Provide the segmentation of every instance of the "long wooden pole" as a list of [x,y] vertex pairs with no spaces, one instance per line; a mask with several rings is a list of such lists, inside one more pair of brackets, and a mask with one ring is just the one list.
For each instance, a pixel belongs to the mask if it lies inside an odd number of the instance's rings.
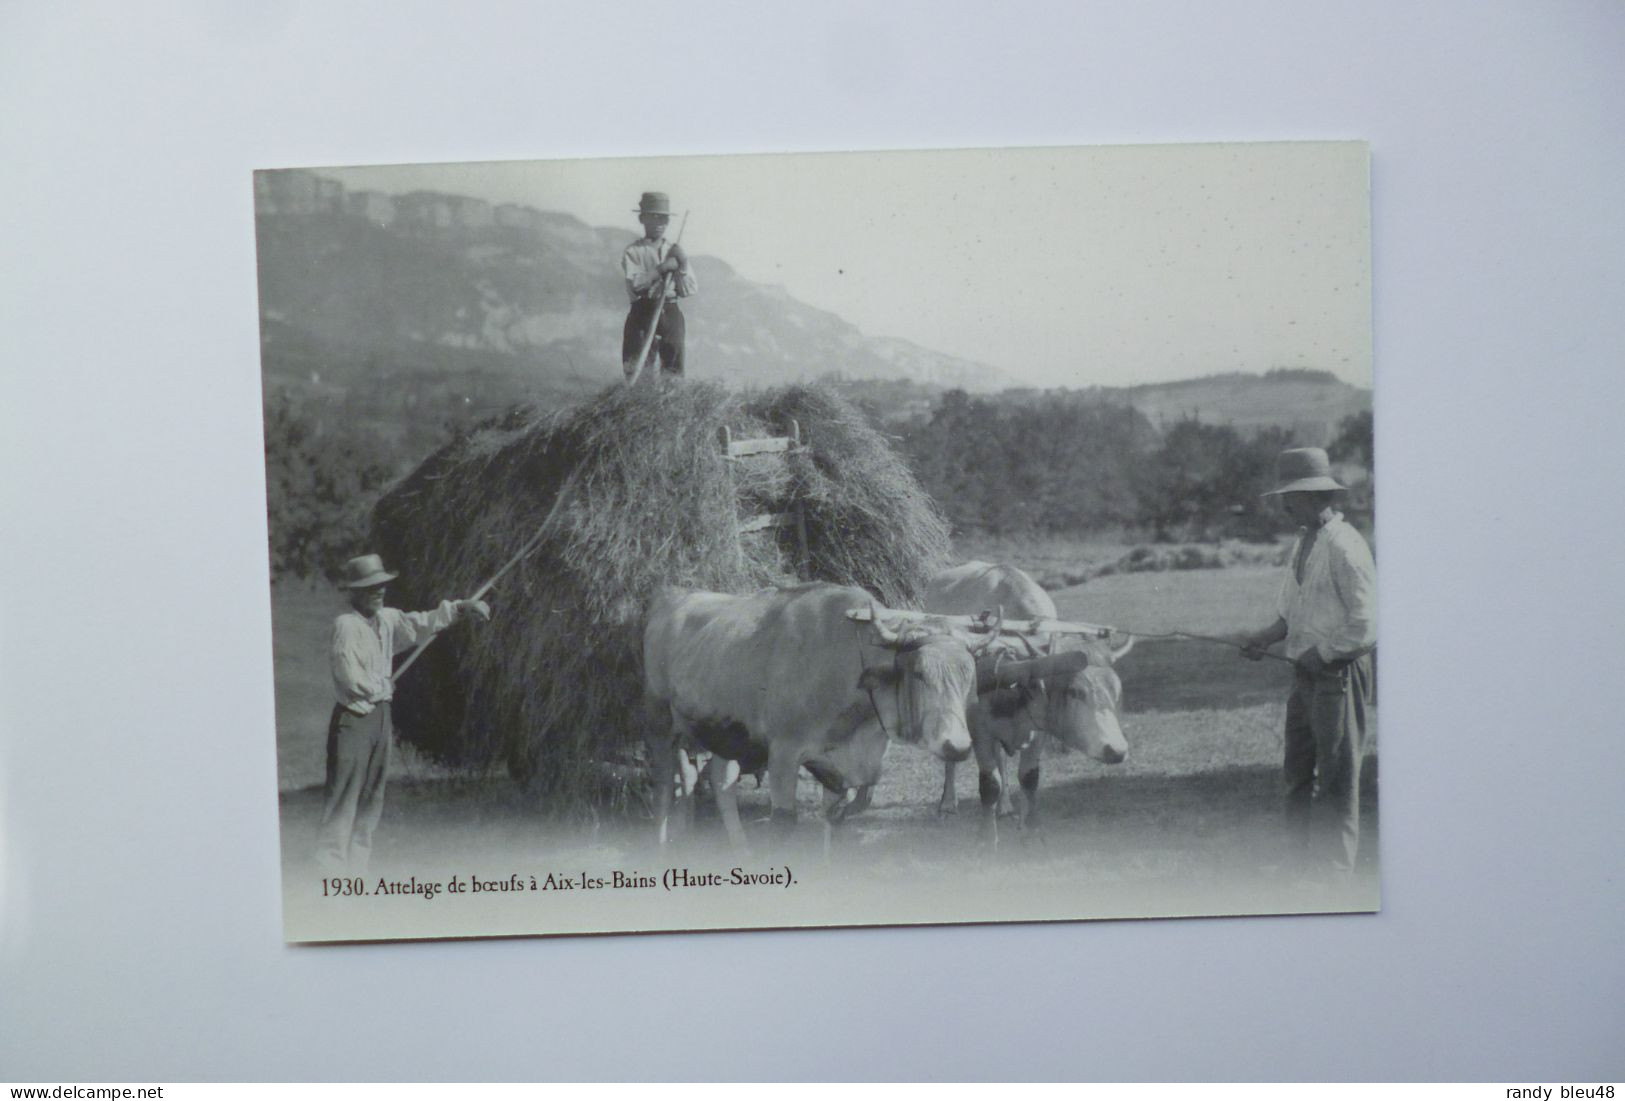
[[[881,613],[883,617],[912,622],[934,623],[977,631],[991,631],[996,624],[1002,632],[1017,633],[1055,633],[1084,635],[1097,638],[1108,638],[1117,628],[1092,623],[1070,622],[1044,618],[1028,620],[1001,619],[993,622],[982,616],[916,612],[902,609],[888,609]],[[848,610],[845,614],[847,618],[859,622],[872,622],[876,615],[869,608]]]
[[[635,370],[627,381],[627,386],[633,386],[638,382],[654,341],[657,328],[662,316],[667,292],[674,273],[668,273],[663,276],[656,307],[652,314],[648,331],[645,337]],[[674,241],[674,245],[680,245],[689,212],[685,210],[679,233]]]
[[[1001,633],[1028,634],[1072,634],[1108,640],[1114,635],[1151,639],[1180,639],[1214,643],[1245,651],[1244,647],[1230,639],[1181,631],[1151,633],[1114,626],[1040,618],[1027,620],[1001,619],[990,622],[986,616],[918,612],[904,609],[888,609],[878,614],[883,618],[915,623],[936,624],[979,632],[989,632],[996,626]],[[845,614],[848,619],[858,622],[873,622],[877,613],[867,608],[848,610]],[[1283,655],[1260,650],[1260,657],[1296,664],[1294,660]]]
[[[548,514],[531,538],[467,599],[478,600],[488,593],[503,576],[536,548],[548,532],[561,507],[573,490],[577,471],[573,471],[562,485]],[[438,634],[433,634],[424,639],[392,674],[392,681],[397,681],[418,658]]]

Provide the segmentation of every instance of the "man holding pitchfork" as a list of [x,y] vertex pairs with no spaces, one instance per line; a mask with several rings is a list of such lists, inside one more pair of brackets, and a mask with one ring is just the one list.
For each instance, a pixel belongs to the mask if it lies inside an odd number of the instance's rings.
[[445,600],[434,611],[408,612],[385,606],[386,586],[399,575],[385,570],[380,555],[368,554],[350,559],[343,568],[339,587],[347,591],[350,608],[335,619],[330,656],[337,700],[329,722],[324,802],[315,855],[316,864],[323,870],[357,875],[365,872],[371,850],[372,834],[382,814],[392,735],[391,706],[394,684],[393,655],[428,639],[467,615],[488,621],[491,610],[483,599]]
[[648,357],[651,338],[663,377],[674,378],[684,375],[685,325],[677,300],[697,292],[697,284],[680,243],[664,239],[670,220],[670,200],[664,192],[644,192],[636,212],[646,235],[626,248],[621,264],[630,306],[623,329],[622,368],[629,383],[637,379]]

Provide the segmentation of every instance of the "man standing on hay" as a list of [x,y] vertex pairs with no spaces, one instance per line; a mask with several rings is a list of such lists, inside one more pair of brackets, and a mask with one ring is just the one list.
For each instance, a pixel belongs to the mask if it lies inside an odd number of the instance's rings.
[[1278,462],[1279,485],[1264,496],[1279,496],[1285,512],[1301,526],[1277,599],[1275,623],[1242,639],[1245,656],[1258,661],[1270,645],[1285,640],[1285,656],[1295,664],[1295,678],[1287,707],[1283,766],[1287,825],[1296,853],[1314,875],[1353,872],[1358,849],[1360,769],[1364,752],[1376,631],[1375,566],[1367,542],[1332,504],[1346,488],[1331,477],[1327,453],[1318,447],[1283,451]]
[[428,639],[469,613],[488,621],[491,610],[483,600],[442,601],[433,612],[407,612],[384,606],[387,585],[399,575],[385,570],[378,554],[355,556],[345,564],[339,588],[347,590],[351,609],[335,617],[330,660],[337,696],[328,728],[324,804],[314,860],[324,870],[361,874],[366,871],[374,830],[381,816],[392,737],[393,655]]
[[644,192],[636,212],[646,235],[626,248],[621,263],[630,305],[623,329],[622,368],[629,382],[637,374],[651,325],[656,326],[653,346],[662,377],[677,378],[684,374],[685,321],[677,300],[697,292],[697,283],[680,244],[664,240],[670,219],[670,201],[664,192]]

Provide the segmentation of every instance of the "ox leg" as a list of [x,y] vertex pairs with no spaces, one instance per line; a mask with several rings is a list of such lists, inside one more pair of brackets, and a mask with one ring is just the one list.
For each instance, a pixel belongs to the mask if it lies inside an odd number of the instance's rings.
[[[833,827],[862,812],[870,806],[874,784],[864,784],[848,790],[834,809],[838,808],[838,816],[829,820],[831,840],[833,836]],[[829,858],[829,844],[826,842],[826,862]]]
[[997,809],[998,817],[1008,817],[1014,815],[1016,811],[1012,798],[1012,786],[1009,773],[1009,751],[996,754],[999,784],[999,793]]
[[649,701],[645,740],[649,761],[653,800],[652,812],[655,823],[655,839],[658,846],[664,847],[669,841],[669,821],[672,809],[674,781],[678,774],[675,733],[671,716],[666,706]]
[[824,817],[831,822],[837,824],[854,812],[861,788],[851,787],[838,790],[824,790],[822,812]]
[[939,815],[957,814],[956,761],[944,761],[944,778],[943,789],[940,797],[937,811]]
[[676,775],[674,783],[675,804],[672,815],[675,833],[679,836],[691,835],[694,826],[695,804],[701,772],[701,762],[697,756],[692,758],[680,744],[676,751]]
[[835,829],[852,813],[859,797],[860,788],[843,786],[836,790],[826,788],[822,815],[823,831],[823,859],[828,862],[832,852]]
[[730,842],[736,850],[745,851],[747,846],[737,807],[737,787],[740,776],[739,766],[737,762],[713,754],[707,768],[707,775],[712,787],[717,809]]
[[834,765],[826,759],[812,759],[803,766],[822,787],[822,815],[828,822],[837,823],[843,820],[852,812],[860,793],[860,787],[854,783]]
[[768,780],[774,832],[781,840],[793,835],[797,818],[796,789],[800,765],[794,752],[786,747],[774,745],[769,749]]
[[982,810],[980,833],[982,841],[991,847],[997,847],[997,829],[998,809],[1002,793],[1001,770],[999,758],[1001,750],[996,740],[989,738],[976,738],[973,743],[977,759],[979,780],[979,794]]
[[1023,799],[1022,825],[1029,830],[1037,829],[1039,824],[1038,803],[1038,792],[1041,772],[1042,738],[1034,731],[1029,741],[1021,750],[1018,767],[1020,786]]

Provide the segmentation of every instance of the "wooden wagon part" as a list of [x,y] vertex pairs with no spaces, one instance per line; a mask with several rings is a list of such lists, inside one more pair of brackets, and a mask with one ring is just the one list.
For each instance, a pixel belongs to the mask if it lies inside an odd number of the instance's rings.
[[[788,436],[735,440],[727,426],[720,427],[718,434],[724,460],[731,464],[750,456],[778,456],[786,462],[790,455],[803,449],[799,421],[790,419]],[[780,512],[766,513],[743,519],[736,528],[736,546],[738,537],[768,529],[793,528],[796,534],[798,551],[797,566],[798,575],[805,577],[810,567],[808,541],[804,507],[797,500],[790,509]],[[743,560],[742,545],[737,552]]]
[[991,657],[979,658],[976,663],[978,693],[986,693],[1004,689],[1024,688],[1046,678],[1068,676],[1079,673],[1090,664],[1089,654],[1082,651],[1070,651],[1023,661]]
[[888,620],[899,620],[947,629],[967,630],[980,633],[992,632],[995,628],[1002,634],[1025,635],[1078,635],[1104,640],[1121,631],[1110,626],[1045,618],[1027,619],[996,619],[991,612],[975,616],[929,613],[906,610],[861,608],[848,611],[846,617],[858,622],[871,622],[877,617]]

